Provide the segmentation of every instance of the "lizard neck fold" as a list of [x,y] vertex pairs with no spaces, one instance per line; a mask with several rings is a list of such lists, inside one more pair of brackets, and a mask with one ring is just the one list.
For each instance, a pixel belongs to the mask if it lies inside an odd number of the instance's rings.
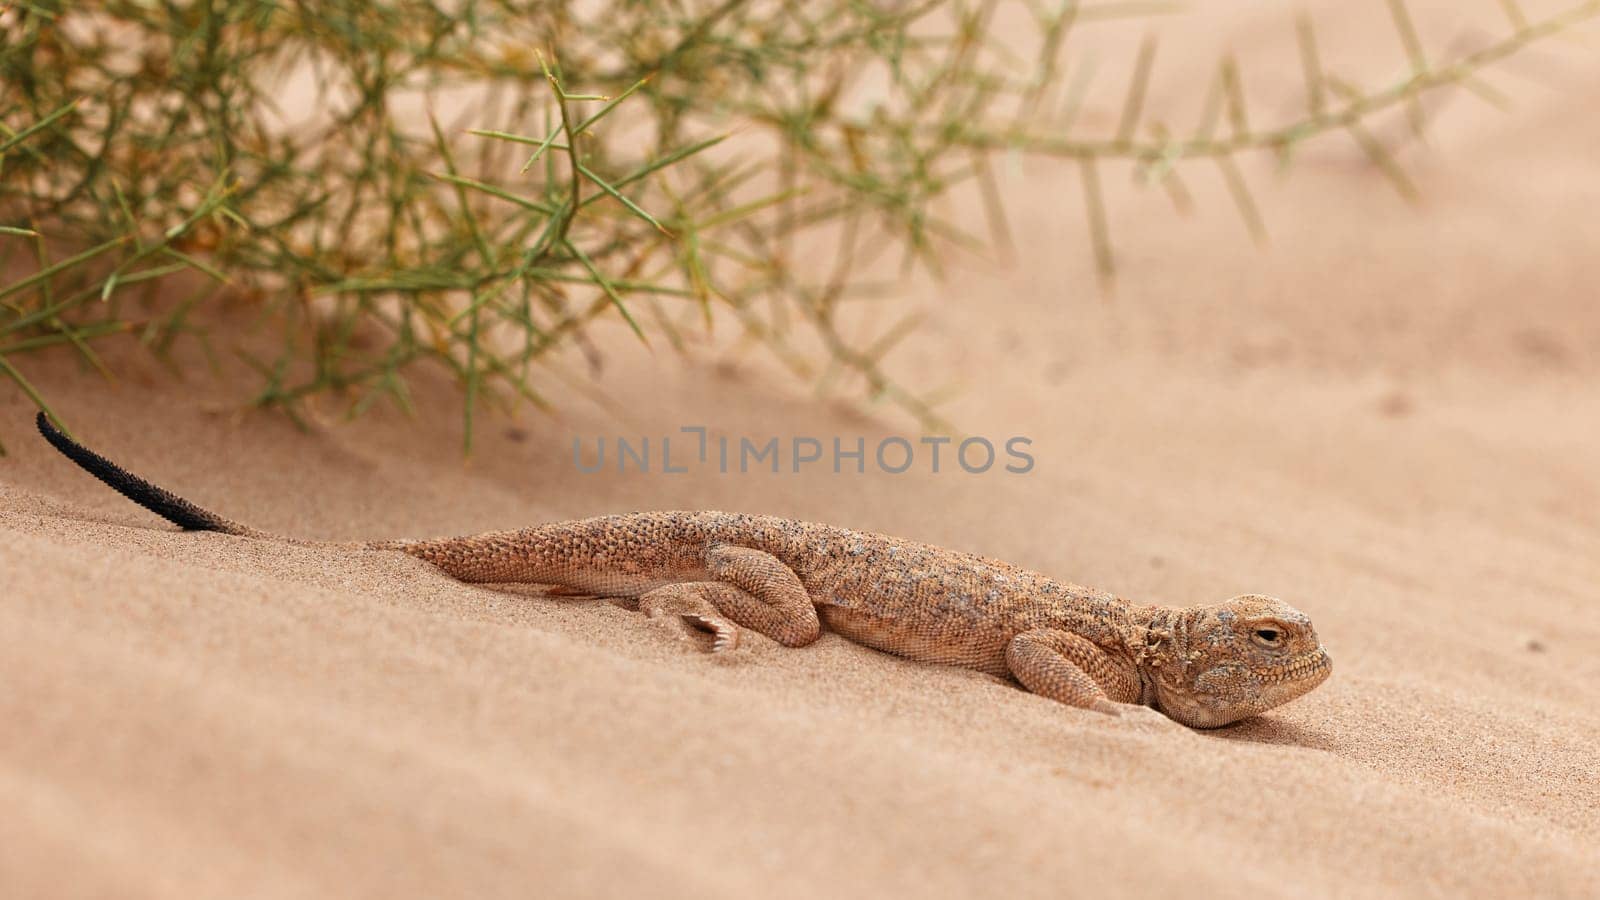
[[1127,625],[1124,636],[1125,647],[1139,674],[1142,688],[1140,704],[1154,707],[1158,698],[1158,680],[1175,669],[1180,672],[1185,667],[1189,640],[1189,621],[1185,609],[1156,605],[1130,604],[1127,613]]

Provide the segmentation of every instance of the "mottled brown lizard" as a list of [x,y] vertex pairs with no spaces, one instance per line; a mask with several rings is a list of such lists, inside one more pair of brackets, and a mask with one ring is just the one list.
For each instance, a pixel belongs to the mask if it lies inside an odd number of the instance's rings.
[[[1303,695],[1327,679],[1332,665],[1307,616],[1278,599],[1248,594],[1209,606],[1182,608],[1135,604],[1109,593],[1061,581],[996,560],[868,532],[775,517],[704,511],[612,515],[457,538],[346,543],[333,546],[405,552],[464,582],[544,585],[601,596],[637,598],[648,615],[687,622],[714,634],[713,653],[736,648],[742,626],[792,648],[815,642],[824,626],[862,644],[923,662],[960,666],[1014,679],[1033,692],[1078,708],[1116,714],[1143,704],[1193,728],[1217,727],[1263,712]],[[130,499],[183,528],[307,544],[325,544],[268,534],[222,518],[130,473],[59,432],[41,412],[36,423],[44,437],[67,457]]]

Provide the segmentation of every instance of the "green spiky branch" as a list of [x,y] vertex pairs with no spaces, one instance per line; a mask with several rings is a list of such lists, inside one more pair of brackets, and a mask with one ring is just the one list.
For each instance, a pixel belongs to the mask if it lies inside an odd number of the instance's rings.
[[[463,0],[446,9],[432,0],[181,0],[87,4],[0,1],[0,370],[41,407],[47,391],[24,377],[26,353],[69,344],[86,364],[111,377],[93,345],[126,334],[162,355],[179,340],[243,358],[262,374],[256,402],[297,415],[316,397],[340,398],[351,415],[385,399],[409,410],[409,377],[418,364],[442,366],[461,382],[468,440],[483,405],[547,407],[599,360],[592,332],[615,320],[646,345],[683,350],[724,317],[796,375],[828,388],[845,378],[932,428],[946,430],[930,391],[897,383],[884,362],[916,319],[864,331],[856,314],[913,265],[935,271],[950,246],[980,250],[1006,238],[1005,214],[990,158],[1015,151],[1078,165],[1092,251],[1104,279],[1115,270],[1101,181],[1105,166],[1132,165],[1186,203],[1180,169],[1205,159],[1215,165],[1252,231],[1264,229],[1236,159],[1249,152],[1288,152],[1315,135],[1344,130],[1405,190],[1405,175],[1368,127],[1377,117],[1403,109],[1419,128],[1418,97],[1453,85],[1481,91],[1480,70],[1600,12],[1596,1],[1532,22],[1508,0],[1511,34],[1448,64],[1429,64],[1401,0],[1389,5],[1411,71],[1386,89],[1361,93],[1323,71],[1309,20],[1296,31],[1307,76],[1307,115],[1271,128],[1251,127],[1237,63],[1224,60],[1199,130],[1182,139],[1146,115],[1157,44],[1141,44],[1114,133],[1077,138],[1070,125],[1087,100],[1087,66],[1076,65],[1078,34],[1105,21],[1165,13],[1161,4],[967,0],[566,4],[510,0]],[[207,309],[226,297],[250,301],[261,333],[219,332]],[[942,219],[941,199],[970,189],[982,199],[983,223]],[[993,37],[997,17],[1019,9],[1037,25],[1033,36]],[[1055,118],[1042,113],[1046,95],[1065,84],[1068,104]]]

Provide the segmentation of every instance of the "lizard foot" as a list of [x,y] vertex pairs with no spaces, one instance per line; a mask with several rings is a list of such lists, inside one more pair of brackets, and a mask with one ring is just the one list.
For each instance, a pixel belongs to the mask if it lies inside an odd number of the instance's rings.
[[710,633],[714,636],[710,649],[712,653],[728,652],[738,648],[740,641],[740,628],[722,617],[688,613],[680,614],[683,621],[693,627]]
[[678,639],[691,643],[704,652],[715,654],[730,653],[741,646],[741,630],[738,625],[723,615],[705,598],[696,585],[671,585],[648,593],[640,599],[639,608],[654,622],[669,630]]

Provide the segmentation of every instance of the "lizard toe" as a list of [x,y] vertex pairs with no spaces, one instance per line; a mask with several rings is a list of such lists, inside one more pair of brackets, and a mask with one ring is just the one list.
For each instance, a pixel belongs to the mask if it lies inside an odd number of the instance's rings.
[[720,617],[689,613],[681,614],[682,620],[694,628],[713,634],[710,652],[715,654],[729,652],[737,649],[740,643],[740,629],[733,623]]

